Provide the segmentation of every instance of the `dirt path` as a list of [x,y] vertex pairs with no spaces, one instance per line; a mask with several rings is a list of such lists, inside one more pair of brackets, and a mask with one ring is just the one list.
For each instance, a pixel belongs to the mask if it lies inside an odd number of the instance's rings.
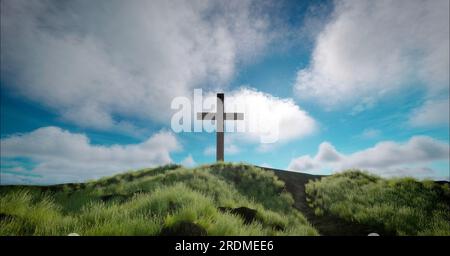
[[308,206],[306,201],[305,186],[310,180],[319,179],[324,176],[317,175],[313,175],[302,173],[266,168],[261,167],[261,168],[273,171],[279,178],[285,182],[286,188],[293,196],[295,201],[294,206],[301,211],[311,224],[318,230],[321,235],[340,236],[354,235],[361,236],[366,236],[370,233],[375,232],[381,234],[384,232],[378,232],[369,227],[348,222],[336,217],[330,216],[323,216],[319,217],[315,215],[313,210]]

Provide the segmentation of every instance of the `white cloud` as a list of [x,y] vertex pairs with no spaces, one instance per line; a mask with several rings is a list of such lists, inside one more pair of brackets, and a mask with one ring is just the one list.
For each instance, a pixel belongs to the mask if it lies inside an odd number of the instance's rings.
[[251,1],[236,1],[224,3],[209,1],[99,1],[94,4],[90,1],[1,1],[1,43],[2,47],[1,62],[2,79],[9,79],[4,83],[16,92],[55,110],[65,119],[82,126],[100,129],[118,129],[122,131],[135,131],[127,119],[132,118],[165,122],[169,117],[170,102],[174,96],[191,95],[193,88],[212,84],[216,87],[224,87],[226,82],[232,77],[238,63],[256,57],[270,40],[269,26],[266,16],[260,15]]
[[[74,133],[55,127],[43,127],[29,133],[15,135],[1,139],[2,159],[2,184],[13,183],[19,180],[26,180],[30,183],[57,183],[83,181],[117,173],[132,169],[156,166],[172,162],[170,152],[179,150],[181,146],[174,135],[170,132],[162,131],[155,134],[142,143],[137,144],[104,146],[92,144],[86,135]],[[24,170],[18,161],[15,165],[10,162],[5,168],[4,162],[9,158],[18,158],[16,157],[31,159],[36,165],[29,170]],[[13,176],[22,176],[19,178],[10,178]]]
[[318,36],[309,67],[299,70],[294,90],[298,97],[320,103],[328,109],[332,109],[344,106],[356,106],[351,112],[355,114],[373,106],[376,100],[390,92],[410,86],[417,86],[417,80],[424,83],[430,95],[437,95],[443,92],[448,94],[449,70],[449,0],[431,0],[427,1],[413,0],[383,0],[379,1],[361,0],[343,0],[337,1],[331,21]]
[[[228,121],[225,125],[232,131],[242,131],[228,135],[230,142],[237,143],[243,141],[253,143],[259,142],[266,143],[284,142],[304,137],[313,133],[317,130],[317,123],[307,112],[303,110],[290,98],[278,98],[266,93],[261,92],[251,88],[242,87],[225,94],[225,112],[239,112],[244,113],[244,120],[234,121]],[[262,141],[265,137],[268,141]]]
[[429,100],[425,102],[425,104],[413,111],[410,117],[409,122],[412,126],[419,127],[430,127],[444,125],[449,125],[450,112],[449,111],[450,107],[450,103],[448,97],[447,99],[433,100]]
[[[261,92],[249,87],[241,87],[235,90],[225,93],[225,112],[230,113],[244,113],[244,120],[230,121],[225,121],[225,154],[236,154],[240,152],[242,146],[260,144],[255,147],[258,152],[266,152],[275,149],[278,145],[313,134],[318,128],[316,121],[305,111],[300,108],[291,98],[278,98],[266,93]],[[203,100],[206,102],[204,111],[216,112],[216,94],[208,93]],[[202,123],[204,130],[211,131],[215,131],[215,124],[209,121],[196,121]],[[214,155],[216,151],[215,147],[211,146],[204,149],[204,155]]]
[[186,158],[181,161],[181,165],[188,167],[192,167],[196,165],[197,164],[191,154],[189,154]]
[[423,136],[415,136],[405,143],[398,143],[390,141],[385,141],[378,143],[373,147],[352,153],[347,155],[339,152],[329,142],[323,142],[319,147],[317,154],[313,157],[307,155],[301,156],[292,160],[288,168],[290,170],[305,172],[324,170],[328,170],[339,171],[352,168],[364,169],[384,176],[423,176],[432,177],[437,174],[430,168],[422,166],[417,167],[417,165],[429,164],[430,162],[440,160],[448,161],[450,152],[449,144],[447,142],[439,141],[429,137]]

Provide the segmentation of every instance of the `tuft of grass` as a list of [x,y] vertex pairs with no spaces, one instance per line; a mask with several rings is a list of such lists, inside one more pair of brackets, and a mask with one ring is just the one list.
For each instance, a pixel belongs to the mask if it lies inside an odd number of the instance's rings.
[[18,190],[0,197],[0,213],[2,217],[0,224],[0,235],[55,235],[67,232],[68,229],[69,231],[75,224],[74,218],[63,216],[60,213],[60,209],[54,202],[52,198],[46,195],[37,194],[33,194],[25,190]]
[[356,170],[349,170],[315,181],[311,181],[306,185],[306,189],[309,205],[315,209],[316,214],[320,215],[326,213],[340,217],[349,221],[360,223],[378,229],[382,228],[387,234],[408,235],[450,235],[450,189],[448,184],[441,185],[431,181],[425,181],[421,182],[411,178],[405,178],[385,179]]
[[212,172],[222,177],[226,180],[234,184],[238,191],[249,196],[254,200],[262,204],[269,209],[274,209],[282,211],[289,211],[292,207],[294,200],[292,196],[285,191],[285,185],[273,172],[254,167],[249,165],[225,163],[220,163],[210,167]]

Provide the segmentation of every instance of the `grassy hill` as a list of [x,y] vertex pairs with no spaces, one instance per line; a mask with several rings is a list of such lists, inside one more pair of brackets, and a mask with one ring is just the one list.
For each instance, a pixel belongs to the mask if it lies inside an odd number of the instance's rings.
[[305,187],[306,199],[310,207],[314,209],[316,216],[331,215],[351,223],[364,226],[383,234],[394,235],[441,235],[450,236],[450,188],[448,182],[420,181],[410,178],[385,179],[356,170],[352,170],[309,182]]
[[0,189],[0,235],[66,235],[73,232],[83,235],[318,235],[317,230],[312,227],[298,210],[294,208],[292,195],[285,190],[284,183],[275,176],[273,172],[247,165],[218,164],[189,169],[173,165],[127,173],[82,184],[71,184],[43,187],[7,186]]
[[411,179],[387,180],[356,171],[352,171],[325,177],[271,169],[242,164],[221,163],[189,169],[176,165],[172,165],[126,173],[85,183],[48,186],[0,186],[0,235],[66,235],[73,232],[82,235],[319,235],[366,235],[372,231],[385,235],[423,234],[440,235],[449,235],[449,205],[450,192],[448,184],[439,184],[432,182],[419,182]]

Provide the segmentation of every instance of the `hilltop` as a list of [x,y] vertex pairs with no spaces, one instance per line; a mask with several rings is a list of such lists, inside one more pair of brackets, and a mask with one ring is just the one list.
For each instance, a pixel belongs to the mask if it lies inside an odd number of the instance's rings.
[[[0,186],[0,235],[66,235],[73,232],[82,235],[363,235],[374,232],[384,235],[419,234],[448,234],[450,191],[448,183],[420,182],[410,179],[387,180],[354,170],[326,177],[266,168],[243,164],[220,163],[193,168],[171,165],[129,172],[89,182],[44,186]],[[392,214],[399,209],[404,212],[397,218],[391,218]],[[384,207],[377,210],[375,215],[371,215],[372,207]],[[423,221],[427,219],[432,221],[428,224]],[[427,201],[426,205],[417,203]]]

